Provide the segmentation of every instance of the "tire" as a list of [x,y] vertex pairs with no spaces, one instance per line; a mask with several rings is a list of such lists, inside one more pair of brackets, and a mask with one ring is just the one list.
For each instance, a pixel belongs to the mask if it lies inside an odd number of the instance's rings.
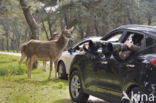
[[62,61],[58,64],[58,75],[59,79],[62,79],[67,80],[67,77],[65,65]]
[[[133,95],[136,94],[139,94],[137,93],[141,94],[145,94],[142,89],[138,87],[135,87],[131,89],[128,93],[128,96],[131,100],[131,95],[133,91]],[[123,100],[122,103],[136,103],[135,101],[133,99],[133,102],[131,102],[128,100]],[[138,98],[139,101],[137,103],[142,103],[147,103],[145,100],[141,101],[141,98]],[[136,95],[136,96],[137,96],[138,95]]]
[[89,95],[83,92],[82,83],[80,76],[80,73],[78,71],[74,71],[74,73],[73,71],[69,79],[69,88],[70,96],[72,100],[73,101],[77,103],[86,103],[89,97]]

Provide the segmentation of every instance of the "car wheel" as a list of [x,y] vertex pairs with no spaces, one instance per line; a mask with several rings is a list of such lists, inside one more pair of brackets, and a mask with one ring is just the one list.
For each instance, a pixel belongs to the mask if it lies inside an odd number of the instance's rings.
[[74,102],[79,103],[86,103],[88,99],[89,95],[83,92],[82,83],[80,76],[80,73],[78,71],[74,71],[74,73],[73,71],[70,77],[69,84],[69,90],[71,98]]
[[64,63],[61,61],[58,66],[58,76],[60,79],[64,79],[67,80],[66,68],[65,67]]
[[[145,94],[141,88],[137,87],[133,88],[128,92],[128,98],[123,100],[122,103],[146,103],[146,101],[141,99],[141,94]],[[129,101],[128,99],[129,97]],[[132,98],[132,96],[133,96],[133,97]]]

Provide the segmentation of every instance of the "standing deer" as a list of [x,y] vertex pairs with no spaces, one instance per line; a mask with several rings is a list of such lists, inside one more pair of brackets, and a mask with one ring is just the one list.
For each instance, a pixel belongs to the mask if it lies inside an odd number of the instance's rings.
[[28,73],[28,78],[29,78],[33,77],[31,76],[32,64],[35,63],[33,62],[37,60],[46,61],[50,61],[50,65],[49,78],[51,77],[52,67],[54,62],[55,70],[55,79],[57,76],[57,71],[56,69],[57,61],[66,47],[68,43],[68,42],[72,37],[72,32],[74,28],[72,26],[70,29],[66,29],[66,26],[61,33],[59,38],[58,39],[58,40],[47,41],[31,40],[27,42],[22,44],[21,49],[21,53],[22,55],[20,61],[20,65],[21,63],[24,59],[26,57],[27,57],[27,61],[26,65],[27,63]]
[[[52,37],[48,40],[51,41],[54,40],[52,41],[57,41],[59,39],[60,35],[58,32],[54,32],[56,33],[53,33]],[[46,61],[43,61],[43,69],[42,69],[45,73],[46,71]],[[21,55],[23,56],[20,60],[19,64],[21,64],[26,57],[25,55]],[[26,64],[27,66],[27,62],[26,60]]]

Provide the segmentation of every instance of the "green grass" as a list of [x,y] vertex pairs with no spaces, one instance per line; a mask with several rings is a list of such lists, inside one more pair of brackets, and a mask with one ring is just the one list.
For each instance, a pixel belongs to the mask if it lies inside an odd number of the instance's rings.
[[7,50],[9,51],[5,50],[1,52],[5,52],[16,53],[21,53],[21,51],[11,50]]
[[19,75],[23,74],[27,72],[27,69],[25,65],[23,64],[20,66],[18,65],[19,57],[13,56],[4,55],[0,54],[0,76],[7,75]]
[[[42,65],[39,64],[39,68],[35,70],[32,71],[32,79],[29,79],[27,78],[26,67],[24,63],[19,67],[18,65],[19,57],[13,56],[4,55],[0,55],[0,98],[0,103],[72,103],[69,96],[68,87],[68,81],[64,81],[56,79],[54,79],[54,71],[51,80],[48,80],[48,73],[50,72],[43,72],[41,68],[42,68]],[[50,69],[48,68],[47,68],[48,70]]]

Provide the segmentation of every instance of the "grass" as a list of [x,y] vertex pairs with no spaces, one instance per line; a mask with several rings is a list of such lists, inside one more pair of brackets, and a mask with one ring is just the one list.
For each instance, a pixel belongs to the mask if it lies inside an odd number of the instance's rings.
[[16,53],[20,53],[20,51],[14,50],[7,50],[9,51],[5,50],[1,52],[5,52]]
[[18,65],[19,57],[13,56],[4,55],[0,54],[0,76],[9,75],[19,75],[23,74],[27,72],[27,69],[25,65],[23,64],[20,66]]
[[32,71],[32,79],[29,79],[28,80],[26,71],[27,72],[25,64],[22,64],[22,66],[18,66],[19,57],[13,56],[4,55],[0,55],[0,103],[72,103],[69,96],[68,87],[68,81],[64,81],[56,79],[54,79],[54,74],[52,75],[52,79],[50,80],[48,80],[48,72],[43,72],[41,68],[42,68],[42,65],[39,65],[39,68],[35,70]]

